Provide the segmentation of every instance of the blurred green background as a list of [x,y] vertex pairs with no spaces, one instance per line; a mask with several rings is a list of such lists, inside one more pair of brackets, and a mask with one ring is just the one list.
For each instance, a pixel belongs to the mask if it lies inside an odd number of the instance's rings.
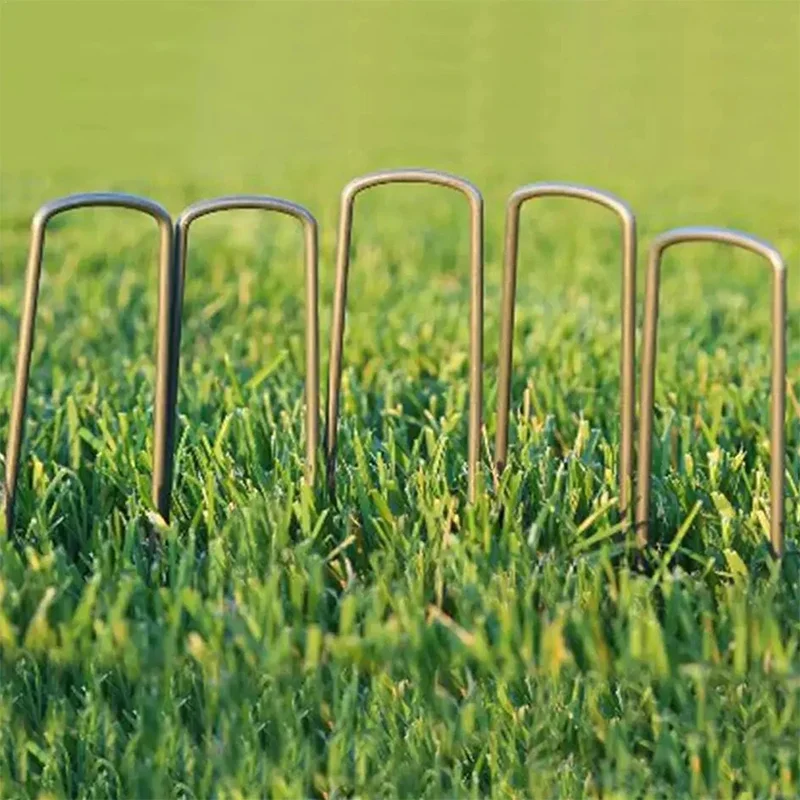
[[103,187],[145,192],[169,205],[207,195],[241,190],[286,195],[308,204],[324,219],[336,209],[338,190],[350,177],[377,168],[407,165],[438,167],[467,175],[487,193],[489,217],[501,217],[498,205],[516,185],[543,178],[593,183],[625,196],[647,223],[670,225],[691,221],[737,224],[773,238],[788,234],[800,217],[800,4],[793,2],[246,2],[103,2],[5,0],[0,8],[0,211],[27,214],[52,194]]

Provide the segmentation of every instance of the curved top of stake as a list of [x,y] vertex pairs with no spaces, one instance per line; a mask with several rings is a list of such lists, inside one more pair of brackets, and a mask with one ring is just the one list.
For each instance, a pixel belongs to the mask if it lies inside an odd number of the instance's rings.
[[32,221],[32,228],[37,229],[44,227],[51,218],[69,210],[88,207],[116,207],[137,210],[149,215],[161,223],[171,226],[172,221],[168,212],[163,206],[156,202],[146,198],[125,193],[105,192],[90,192],[69,195],[49,202],[41,206],[34,215]]
[[670,247],[680,243],[703,242],[713,242],[725,244],[747,250],[763,257],[769,261],[775,272],[785,271],[785,263],[780,253],[769,243],[755,236],[731,229],[701,226],[688,226],[669,230],[656,237],[651,246],[651,253],[658,254]]
[[588,186],[576,184],[557,182],[537,182],[520,187],[511,194],[508,201],[508,207],[518,206],[527,200],[536,197],[569,197],[586,200],[603,206],[617,213],[627,224],[635,223],[635,215],[626,202],[611,193]]
[[343,201],[350,201],[361,191],[378,185],[394,183],[420,183],[438,185],[458,190],[467,196],[474,205],[482,205],[483,199],[479,189],[470,181],[450,173],[434,170],[418,168],[404,168],[373,172],[353,179],[345,186],[342,192]]
[[303,206],[286,200],[270,196],[254,195],[230,195],[199,201],[189,206],[182,211],[176,222],[178,228],[184,229],[197,219],[210,214],[228,210],[268,210],[294,217],[308,225],[316,226],[316,220],[309,210]]

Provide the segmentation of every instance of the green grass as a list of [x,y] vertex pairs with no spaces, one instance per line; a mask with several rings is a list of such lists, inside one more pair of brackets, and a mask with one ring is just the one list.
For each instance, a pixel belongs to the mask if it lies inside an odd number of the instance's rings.
[[[466,506],[467,218],[464,200],[433,189],[382,189],[359,199],[349,296],[336,509],[322,487],[303,488],[303,274],[298,226],[249,212],[197,223],[189,256],[173,523],[148,547],[157,236],[152,223],[109,211],[64,216],[48,237],[16,531],[0,540],[0,797],[340,796],[791,797],[800,793],[800,364],[799,265],[800,86],[793,65],[800,16],[793,4],[648,4],[633,11],[614,5],[297,4],[166,5],[166,22],[187,24],[164,39],[152,34],[153,4],[14,4],[0,7],[0,442],[6,438],[29,218],[40,201],[81,188],[140,190],[178,210],[197,198],[239,189],[286,195],[308,205],[321,219],[321,333],[326,377],[337,192],[348,177],[375,167],[417,164],[460,170],[487,195],[484,487],[474,508]],[[645,573],[635,570],[615,517],[618,416],[619,244],[611,216],[570,202],[544,201],[525,210],[518,291],[510,468],[495,494],[488,471],[494,433],[503,199],[513,187],[538,178],[592,181],[627,198],[639,213],[642,247],[664,227],[695,222],[736,226],[771,239],[789,262],[789,397],[787,405],[787,558],[779,566],[768,557],[769,274],[755,257],[708,246],[678,249],[665,260],[656,403],[652,543]],[[121,59],[89,71],[92,51],[151,55],[140,75]],[[291,81],[275,77],[280,58],[300,52],[310,59]],[[26,98],[48,78],[57,91],[33,108]],[[516,68],[522,99],[515,104],[501,79]],[[748,105],[759,98],[778,105],[773,117]],[[33,45],[33,20],[45,18],[42,45]],[[332,100],[335,77],[347,78],[340,104]],[[31,47],[30,70],[10,70]]]

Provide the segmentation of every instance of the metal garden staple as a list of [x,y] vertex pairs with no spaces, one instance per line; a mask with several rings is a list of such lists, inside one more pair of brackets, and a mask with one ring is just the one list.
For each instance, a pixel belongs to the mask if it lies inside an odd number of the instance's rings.
[[400,169],[372,173],[355,179],[346,185],[341,196],[336,262],[336,279],[330,349],[326,426],[326,452],[328,488],[331,497],[335,497],[335,480],[337,437],[342,360],[353,213],[355,197],[362,191],[379,185],[397,183],[427,184],[447,187],[461,192],[469,201],[471,226],[470,384],[468,447],[468,495],[470,503],[475,501],[482,417],[483,288],[483,201],[479,190],[467,180],[444,172],[421,169]]
[[155,399],[154,410],[154,439],[152,501],[155,507],[166,520],[168,512],[171,482],[167,469],[169,459],[168,380],[170,332],[170,317],[174,299],[175,278],[172,260],[172,240],[173,230],[171,217],[162,206],[146,198],[120,193],[86,193],[72,195],[52,201],[42,206],[33,217],[18,348],[17,363],[6,456],[5,487],[5,512],[6,530],[10,533],[13,528],[20,455],[24,431],[26,405],[46,228],[52,218],[70,210],[89,207],[116,207],[134,210],[151,216],[158,223],[161,235],[160,248]]
[[522,205],[528,200],[544,197],[567,197],[585,200],[602,206],[614,212],[621,222],[622,237],[621,346],[620,371],[621,379],[620,398],[621,440],[619,459],[619,472],[620,510],[623,518],[628,518],[633,474],[633,454],[635,387],[634,369],[635,349],[635,305],[636,251],[637,245],[635,216],[627,204],[609,193],[590,187],[561,183],[535,183],[518,188],[510,197],[507,206],[505,240],[503,289],[498,397],[498,415],[495,448],[496,471],[498,476],[503,473],[507,458],[515,301],[520,215]]
[[171,479],[173,470],[175,418],[179,372],[182,314],[189,232],[191,224],[201,217],[223,211],[251,209],[278,213],[292,217],[302,223],[305,239],[306,344],[305,394],[306,398],[306,478],[311,483],[314,478],[319,436],[319,343],[318,320],[318,228],[316,219],[305,207],[276,197],[253,195],[236,195],[200,201],[186,208],[177,219],[175,227],[175,261],[177,273],[176,302],[172,323],[171,352],[169,376],[169,421],[167,476]]
[[[197,202],[184,210],[174,225],[165,208],[145,198],[119,193],[74,194],[43,205],[33,217],[6,457],[4,496],[6,530],[12,531],[46,229],[51,218],[70,210],[88,207],[121,207],[147,214],[157,221],[161,235],[159,272],[152,503],[163,518],[168,521],[173,473],[182,312],[189,230],[195,220],[209,214],[232,209],[258,209],[292,216],[302,224],[305,237],[306,314],[306,479],[314,480],[319,434],[318,225],[312,214],[301,205],[273,197],[241,195]],[[783,553],[786,347],[786,269],[781,255],[770,244],[746,234],[718,228],[688,227],[665,232],[655,240],[650,250],[645,307],[635,521],[638,545],[647,543],[650,494],[654,389],[661,260],[665,251],[676,244],[691,242],[717,242],[748,250],[764,257],[772,267],[771,492],[770,540],[775,556]],[[370,174],[350,181],[341,194],[326,419],[326,459],[328,491],[334,498],[339,404],[348,279],[355,197],[362,191],[381,184],[404,183],[439,185],[460,191],[469,201],[471,222],[468,492],[470,503],[475,501],[482,419],[483,296],[483,201],[479,190],[467,180],[442,172],[419,169],[402,169]],[[548,196],[577,197],[603,206],[617,213],[622,225],[621,440],[619,461],[620,507],[626,520],[630,512],[633,468],[636,220],[626,203],[598,189],[561,183],[539,183],[521,187],[512,194],[507,205],[495,461],[499,477],[507,459],[516,282],[521,206],[529,199]]]
[[766,259],[772,268],[772,364],[771,387],[771,507],[770,536],[773,555],[780,556],[783,551],[784,497],[784,460],[785,438],[784,426],[786,379],[786,268],[780,253],[768,243],[746,234],[730,230],[706,227],[685,227],[668,231],[658,236],[650,247],[645,306],[637,481],[637,502],[635,519],[638,543],[642,546],[647,542],[650,499],[653,413],[661,259],[665,251],[674,245],[692,242],[716,242],[748,250]]

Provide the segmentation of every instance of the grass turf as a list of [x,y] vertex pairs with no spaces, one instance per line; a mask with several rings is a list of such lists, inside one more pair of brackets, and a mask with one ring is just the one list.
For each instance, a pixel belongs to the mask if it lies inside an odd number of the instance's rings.
[[[602,211],[551,201],[525,210],[519,275],[510,466],[498,494],[485,490],[474,508],[466,508],[467,236],[464,203],[434,190],[381,190],[359,202],[349,297],[336,510],[302,485],[303,289],[300,235],[292,223],[243,213],[200,223],[193,234],[186,297],[174,519],[154,550],[147,545],[152,418],[156,237],[151,223],[108,211],[59,219],[48,239],[16,531],[0,540],[0,793],[3,797],[321,796],[794,796],[800,789],[800,583],[797,551],[800,424],[797,372],[800,326],[792,267],[799,262],[796,197],[789,192],[728,196],[683,172],[670,183],[665,166],[663,187],[636,184],[630,168],[616,167],[640,217],[644,242],[666,225],[697,221],[736,225],[771,238],[790,263],[789,396],[787,407],[787,559],[777,566],[767,556],[769,343],[767,271],[755,258],[708,246],[671,252],[664,267],[654,457],[653,542],[647,574],[632,571],[614,515],[618,393],[619,253],[616,226]],[[28,182],[4,166],[0,306],[0,435],[5,440],[28,221],[35,203],[75,188],[70,177]],[[476,161],[473,176],[487,195],[485,415],[487,443],[494,434],[503,194],[536,176],[502,154]],[[329,173],[315,181],[299,168],[275,181],[322,218],[321,341],[328,342],[336,183]],[[205,176],[188,185],[177,177],[116,186],[149,192],[175,210],[202,195],[237,187]],[[239,173],[238,182],[251,191],[274,191],[271,182]],[[568,139],[546,162],[559,165],[574,151]]]

